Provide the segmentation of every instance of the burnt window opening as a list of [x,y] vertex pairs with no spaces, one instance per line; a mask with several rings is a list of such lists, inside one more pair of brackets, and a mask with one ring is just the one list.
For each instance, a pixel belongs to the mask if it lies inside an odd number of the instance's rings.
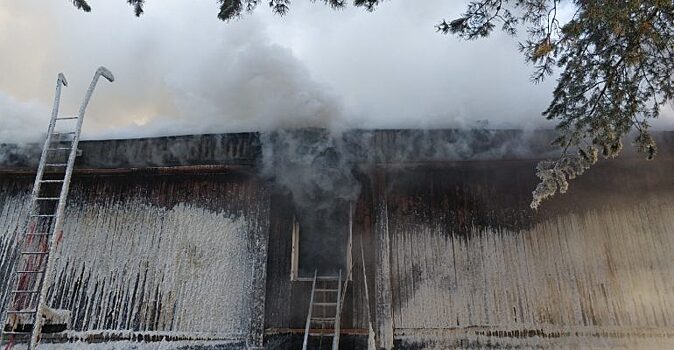
[[342,279],[351,278],[350,271],[352,267],[352,247],[353,215],[351,202],[341,201],[336,207],[329,210],[319,210],[309,213],[296,213],[293,219],[292,232],[291,271],[290,280],[295,281],[312,281],[315,270],[318,277],[337,277],[341,271]]

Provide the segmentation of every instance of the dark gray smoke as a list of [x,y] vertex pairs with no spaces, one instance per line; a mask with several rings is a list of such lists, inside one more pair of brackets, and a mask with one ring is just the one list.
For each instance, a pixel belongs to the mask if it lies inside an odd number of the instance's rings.
[[350,207],[360,196],[361,185],[356,176],[366,167],[379,163],[392,163],[450,161],[478,159],[499,159],[528,157],[533,143],[538,154],[546,153],[549,135],[545,133],[532,133],[515,130],[488,130],[484,129],[446,130],[353,130],[342,132],[316,128],[286,129],[262,133],[260,138],[262,150],[262,174],[278,188],[292,198],[296,219],[300,226],[300,275],[304,277],[312,276],[315,268],[322,275],[335,275],[339,268],[346,272],[345,259],[347,252]]
[[273,179],[275,183],[288,190],[292,195],[297,206],[310,207],[316,210],[322,210],[331,208],[339,201],[352,201],[357,199],[360,188],[352,172],[355,160],[352,150],[352,146],[345,144],[342,133],[333,133],[327,129],[311,128],[287,129],[262,133],[261,138],[263,158],[263,174]]
[[351,203],[356,201],[360,192],[360,184],[354,176],[357,159],[353,145],[344,141],[343,133],[333,133],[326,129],[307,128],[303,129],[281,130],[261,134],[263,174],[275,184],[279,190],[287,192],[293,201],[296,219],[300,226],[300,276],[312,276],[315,268],[320,275],[336,275],[339,269],[346,271],[346,259],[349,230],[349,213]]
[[43,145],[35,143],[28,143],[14,144],[0,143],[0,168],[36,168],[38,163],[42,146]]

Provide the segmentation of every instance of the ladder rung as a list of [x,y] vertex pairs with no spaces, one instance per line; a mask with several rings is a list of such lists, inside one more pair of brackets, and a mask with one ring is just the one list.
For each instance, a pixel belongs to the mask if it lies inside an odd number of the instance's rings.
[[334,322],[335,320],[335,318],[333,317],[323,317],[325,318],[319,317],[312,317],[311,319],[312,321],[321,322]]
[[312,336],[317,336],[330,337],[334,336],[334,330],[327,330],[329,331],[324,333],[322,332],[310,332],[309,335]]
[[61,183],[65,181],[63,180],[39,180],[39,182],[46,183]]
[[32,274],[43,273],[46,271],[44,270],[23,270],[21,271],[16,271],[17,274]]
[[33,294],[38,293],[41,291],[37,290],[12,290],[11,293],[18,294]]
[[76,116],[70,116],[68,117],[57,117],[56,120],[67,120],[78,119],[78,117]]
[[45,166],[54,167],[66,167],[67,165],[67,163],[46,163]]
[[331,306],[336,306],[337,304],[338,303],[330,302],[321,302],[317,303],[313,303],[313,305],[318,306],[326,307]]
[[49,148],[46,150],[51,151],[66,150],[70,150],[73,148],[65,147],[58,147],[54,148]]
[[338,292],[338,290],[336,289],[318,289],[318,288],[314,290],[317,292]]
[[5,312],[7,313],[10,314],[32,314],[36,313],[36,310],[9,310]]
[[60,131],[56,132],[53,132],[52,135],[63,135],[74,134],[77,132],[73,131],[68,131],[66,132]]
[[34,217],[54,217],[57,215],[51,214],[32,214],[29,216]]
[[318,276],[315,278],[319,281],[328,281],[326,282],[332,281],[336,282],[340,279],[339,278],[338,276],[331,276],[328,275],[324,276]]
[[29,331],[24,332],[10,331],[4,331],[1,333],[9,335],[27,335],[25,336],[31,335],[31,332]]
[[58,200],[61,198],[59,197],[37,197],[34,199],[39,200]]
[[22,252],[19,254],[28,255],[46,255],[50,253],[46,252]]

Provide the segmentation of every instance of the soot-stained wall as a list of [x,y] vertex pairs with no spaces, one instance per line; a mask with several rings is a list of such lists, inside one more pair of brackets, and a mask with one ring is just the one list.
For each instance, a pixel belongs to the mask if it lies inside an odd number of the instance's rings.
[[[287,196],[277,195],[272,198],[270,222],[265,319],[266,327],[269,333],[288,332],[303,332],[306,320],[311,292],[311,281],[291,281],[292,226],[294,214],[290,200]],[[372,248],[372,224],[370,184],[367,179],[361,177],[363,189],[359,198],[354,204],[353,230],[352,247],[352,271],[345,298],[341,327],[346,333],[366,335],[369,319],[375,315],[368,315],[374,304],[368,306],[365,289],[366,279],[371,297],[374,289],[373,280],[374,268],[371,256]],[[365,261],[366,273],[363,272],[363,257]],[[374,302],[370,297],[369,304]],[[296,345],[301,347],[301,343]]]
[[[489,344],[500,346],[562,347],[606,341],[605,345],[641,348],[648,345],[669,346],[674,344],[674,218],[674,159],[664,155],[656,162],[634,159],[603,161],[572,183],[569,192],[549,200],[535,213],[528,206],[536,179],[534,175],[535,161],[458,162],[439,165],[380,169],[385,186],[376,203],[379,224],[378,239],[389,238],[390,271],[379,266],[378,273],[387,274],[391,289],[391,305],[379,304],[390,310],[396,343],[437,347],[479,348]],[[575,337],[571,343],[533,339]],[[639,338],[650,338],[646,343],[632,343]]]
[[[220,174],[160,175],[146,176],[76,176],[73,181],[66,213],[63,239],[56,251],[55,280],[49,295],[50,307],[73,311],[71,329],[79,331],[108,329],[115,330],[160,331],[199,333],[221,337],[247,337],[251,331],[259,290],[254,284],[256,269],[266,257],[266,234],[268,230],[268,196],[264,187],[252,176],[234,173]],[[2,249],[2,285],[7,286],[8,252],[14,244],[13,235],[22,232],[26,213],[30,179],[5,177],[0,180],[0,221]]]
[[[361,189],[354,206],[353,251],[353,278],[347,293],[341,328],[347,333],[365,336],[371,320],[380,346],[476,349],[481,347],[560,348],[599,343],[602,347],[657,348],[674,347],[674,215],[674,142],[671,133],[660,135],[660,156],[650,163],[632,156],[601,162],[573,182],[568,193],[551,198],[535,213],[528,206],[535,183],[536,159],[550,152],[538,135],[519,132],[380,131],[348,134],[367,146],[352,160]],[[240,337],[254,332],[258,344],[263,326],[270,335],[302,332],[309,304],[310,282],[290,282],[293,206],[286,192],[271,192],[259,173],[260,144],[255,133],[230,136],[185,137],[139,140],[99,141],[86,144],[68,204],[64,239],[60,244],[55,283],[50,294],[51,306],[73,310],[75,330],[110,329],[178,331]],[[6,285],[15,233],[22,232],[32,177],[0,171],[0,283]],[[146,171],[119,167],[165,167]],[[114,149],[114,156],[105,157],[105,149]],[[224,153],[213,152],[212,147],[230,150]],[[362,240],[365,272],[360,253]]]
[[[135,168],[185,166],[206,164],[215,165],[229,164],[246,165],[253,165],[261,154],[259,135],[255,133],[233,133],[229,134],[216,134],[173,136],[148,138],[105,140],[86,140],[79,143],[78,147],[81,151],[81,155],[76,159],[76,168],[84,169],[119,168]],[[39,161],[42,144],[0,144],[0,171],[11,169],[35,169]]]
[[[8,280],[11,275],[15,256],[16,238],[19,233],[23,233],[26,225],[29,201],[29,193],[32,183],[32,179],[25,177],[16,177],[0,176],[0,292],[1,290],[0,298],[4,298],[7,292]],[[0,306],[0,310],[4,311],[5,305],[4,301]]]

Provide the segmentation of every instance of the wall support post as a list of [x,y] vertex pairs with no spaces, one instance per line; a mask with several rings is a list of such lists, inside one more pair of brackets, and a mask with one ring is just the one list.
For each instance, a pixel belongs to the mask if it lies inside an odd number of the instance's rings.
[[265,321],[266,281],[267,256],[270,225],[270,195],[268,190],[265,186],[261,184],[262,188],[261,201],[262,205],[258,208],[258,212],[254,220],[258,220],[253,227],[257,228],[252,232],[252,236],[249,242],[249,248],[254,260],[253,262],[251,292],[252,296],[251,309],[251,315],[249,333],[246,343],[248,349],[264,349]]
[[390,238],[388,226],[388,213],[386,187],[386,174],[381,170],[377,170],[374,185],[375,191],[374,195],[375,215],[375,246],[376,250],[375,291],[375,303],[376,327],[375,332],[378,349],[393,349],[394,344],[392,300],[391,281]]

